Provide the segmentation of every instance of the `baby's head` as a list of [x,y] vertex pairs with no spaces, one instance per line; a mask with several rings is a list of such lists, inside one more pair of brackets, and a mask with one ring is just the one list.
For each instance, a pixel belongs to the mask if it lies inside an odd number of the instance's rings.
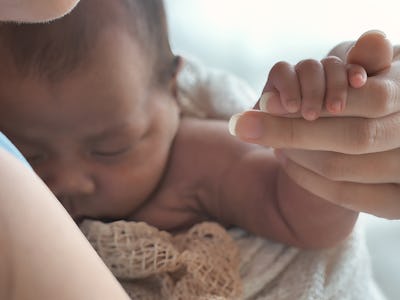
[[0,24],[0,130],[10,137],[28,159],[36,171],[75,219],[83,217],[116,219],[128,216],[146,200],[155,189],[164,171],[171,145],[179,124],[179,111],[175,101],[175,83],[179,61],[172,54],[169,46],[162,0],[82,0],[70,15],[49,24],[26,25]]

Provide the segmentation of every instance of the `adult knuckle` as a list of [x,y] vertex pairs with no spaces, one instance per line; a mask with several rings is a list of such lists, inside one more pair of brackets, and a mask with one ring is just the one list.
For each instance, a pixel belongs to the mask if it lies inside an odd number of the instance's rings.
[[372,88],[375,92],[374,94],[376,99],[373,99],[375,104],[375,114],[378,116],[384,116],[389,114],[394,111],[395,105],[396,95],[398,88],[394,82],[385,80],[386,81],[372,81]]
[[357,123],[353,128],[349,137],[351,139],[350,143],[354,146],[353,149],[354,154],[358,154],[367,153],[371,152],[374,146],[376,145],[380,135],[380,131],[378,122],[374,119],[364,119]]

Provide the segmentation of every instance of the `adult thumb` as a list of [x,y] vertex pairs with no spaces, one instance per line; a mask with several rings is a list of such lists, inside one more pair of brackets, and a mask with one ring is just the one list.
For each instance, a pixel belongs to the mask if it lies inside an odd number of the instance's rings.
[[366,31],[363,35],[362,34],[359,38],[355,43],[349,50],[346,57],[346,62],[350,64],[356,64],[360,65],[366,69],[368,76],[375,75],[379,72],[389,67],[390,67],[393,57],[393,47],[391,43],[383,32],[376,30]]

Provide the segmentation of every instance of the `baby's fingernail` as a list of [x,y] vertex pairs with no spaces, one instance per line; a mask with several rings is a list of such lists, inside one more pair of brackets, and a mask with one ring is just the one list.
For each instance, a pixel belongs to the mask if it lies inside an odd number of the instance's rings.
[[342,102],[339,100],[332,102],[329,106],[329,110],[334,113],[340,113],[342,110]]
[[[264,132],[263,123],[261,119],[257,116],[253,114],[246,114],[240,113],[232,116],[229,122],[229,132],[233,135],[238,136],[242,138],[249,139],[256,139],[261,138]],[[240,118],[240,126],[237,125]]]
[[303,117],[307,120],[312,121],[316,120],[318,117],[318,115],[316,111],[312,109],[309,109],[307,110],[303,113]]
[[266,92],[262,94],[260,99],[259,102],[259,106],[262,111],[268,112],[267,106],[268,102],[273,95],[273,93],[271,92]]
[[352,85],[354,88],[358,88],[364,85],[367,79],[366,74],[360,73],[359,72],[354,74],[351,81],[352,81]]
[[290,99],[292,100],[288,100],[286,104],[286,107],[289,113],[295,113],[297,112],[299,108],[299,104],[297,100],[295,99]]
[[366,78],[365,77],[362,73],[356,73],[354,76],[356,80],[361,81],[362,81]]

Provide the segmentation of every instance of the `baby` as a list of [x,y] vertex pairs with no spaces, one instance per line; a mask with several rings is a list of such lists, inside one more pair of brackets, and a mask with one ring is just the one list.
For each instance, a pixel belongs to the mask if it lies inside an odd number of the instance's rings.
[[[85,218],[107,221],[122,219],[146,222],[163,230],[178,231],[204,220],[214,220],[226,226],[239,226],[255,234],[299,247],[312,248],[332,246],[344,239],[353,229],[358,213],[327,202],[297,186],[282,170],[271,149],[242,142],[229,134],[227,122],[182,117],[177,102],[177,77],[182,61],[170,51],[162,0],[95,0],[82,0],[72,13],[61,19],[47,24],[24,25],[0,24],[0,54],[2,65],[0,72],[0,128],[17,146],[72,217],[78,222]],[[312,70],[304,70],[304,76],[316,77]],[[300,80],[299,88],[307,84]]]

